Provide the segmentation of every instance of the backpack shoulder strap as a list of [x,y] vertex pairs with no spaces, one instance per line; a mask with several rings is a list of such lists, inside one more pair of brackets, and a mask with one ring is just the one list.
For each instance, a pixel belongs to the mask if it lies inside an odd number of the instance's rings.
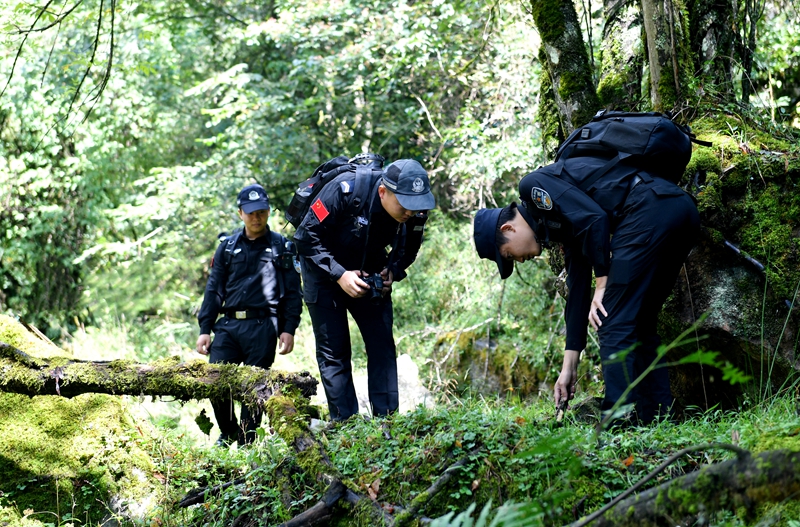
[[224,267],[226,271],[229,269],[232,258],[233,252],[242,233],[242,230],[237,230],[235,233],[227,237],[220,242],[226,245],[223,254],[223,259]]
[[370,166],[359,165],[356,169],[355,184],[353,202],[353,207],[358,208],[368,200],[372,189],[378,178],[375,173],[383,173],[379,170],[374,171]]
[[270,230],[271,244],[273,249],[273,253],[276,257],[281,255],[284,250],[284,237],[280,233]]

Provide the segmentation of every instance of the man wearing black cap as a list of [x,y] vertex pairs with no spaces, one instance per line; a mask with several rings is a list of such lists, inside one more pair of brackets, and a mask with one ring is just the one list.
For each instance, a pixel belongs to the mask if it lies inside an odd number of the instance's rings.
[[[210,353],[210,363],[242,363],[267,369],[273,364],[277,343],[281,354],[289,354],[294,346],[294,333],[299,323],[302,306],[302,291],[298,272],[293,264],[291,243],[278,233],[270,231],[267,222],[270,210],[268,196],[260,185],[247,185],[237,196],[238,214],[244,224],[244,229],[222,240],[214,255],[202,306],[198,315],[200,334],[196,346],[198,352],[205,355]],[[262,413],[242,405],[241,424],[237,423],[232,399],[211,402],[221,433],[217,443],[221,447],[237,440],[240,445],[253,442]],[[213,329],[215,337],[212,345],[210,334]]]
[[[671,181],[642,173],[633,179],[618,216],[611,218],[592,197],[553,173],[550,165],[526,175],[519,184],[521,202],[501,209],[482,209],[475,215],[474,240],[479,257],[496,261],[502,279],[512,274],[514,261],[521,262],[537,257],[550,242],[562,243],[568,275],[567,282],[569,290],[565,311],[567,329],[565,354],[561,373],[554,388],[555,403],[560,406],[574,396],[579,356],[586,344],[588,322],[599,334],[605,392],[602,410],[612,408],[632,382],[656,360],[660,339],[656,330],[658,313],[673,287],[682,263],[696,242],[699,232],[699,216],[692,198]],[[669,412],[673,403],[667,368],[659,367],[629,393],[624,403],[635,403],[636,417],[643,424]],[[597,282],[592,296],[592,270]]]
[[304,284],[304,298],[308,307],[315,335],[317,358],[332,420],[343,420],[358,413],[358,403],[352,378],[350,336],[347,318],[348,312],[353,316],[364,340],[368,361],[368,392],[374,415],[386,415],[398,409],[396,350],[392,332],[393,314],[391,295],[392,283],[405,277],[405,270],[413,261],[415,250],[407,241],[406,222],[420,212],[432,209],[435,203],[426,170],[416,161],[405,159],[388,165],[381,176],[370,182],[370,196],[360,204],[353,199],[356,173],[350,172],[340,175],[321,189],[294,236],[298,248]]

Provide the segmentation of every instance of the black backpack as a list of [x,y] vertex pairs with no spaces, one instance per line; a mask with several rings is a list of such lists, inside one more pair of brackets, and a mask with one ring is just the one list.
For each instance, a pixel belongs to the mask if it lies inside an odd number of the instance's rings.
[[611,215],[618,213],[626,198],[632,182],[637,174],[643,178],[660,177],[678,183],[691,157],[692,151],[691,142],[711,147],[709,142],[697,140],[689,127],[673,123],[670,115],[655,112],[639,113],[601,110],[585,125],[575,130],[559,147],[554,164],[540,169],[570,182],[587,194]]
[[367,200],[374,177],[373,171],[382,171],[384,158],[376,154],[369,153],[365,154],[359,154],[350,159],[345,156],[334,157],[317,167],[312,176],[299,185],[285,213],[286,220],[296,228],[298,228],[315,198],[325,184],[342,174],[354,171],[356,172],[355,187],[353,191],[354,198],[353,205],[357,207]]

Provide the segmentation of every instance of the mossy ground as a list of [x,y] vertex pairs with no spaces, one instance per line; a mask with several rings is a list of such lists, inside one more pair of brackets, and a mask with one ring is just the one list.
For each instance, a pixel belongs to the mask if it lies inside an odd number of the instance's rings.
[[[68,524],[93,525],[111,517],[145,517],[160,499],[160,488],[155,478],[152,460],[143,447],[149,438],[145,436],[148,427],[136,423],[129,417],[119,397],[87,394],[71,399],[54,396],[31,397],[15,394],[0,394],[0,522],[9,525],[59,525]],[[0,339],[30,354],[41,358],[66,355],[63,351],[31,334],[13,319],[3,316],[0,320]]]

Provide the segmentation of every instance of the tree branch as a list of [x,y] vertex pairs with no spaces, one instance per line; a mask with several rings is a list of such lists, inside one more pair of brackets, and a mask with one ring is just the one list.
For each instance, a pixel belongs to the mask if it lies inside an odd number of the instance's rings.
[[318,381],[307,372],[289,373],[248,366],[238,366],[230,364],[210,364],[201,360],[182,362],[176,356],[149,364],[141,364],[128,361],[77,361],[66,358],[41,359],[30,356],[10,345],[0,342],[0,392],[18,393],[28,395],[56,395],[71,397],[85,393],[98,393],[120,395],[172,396],[180,400],[212,399],[217,400],[229,397],[253,407],[262,407],[269,398],[281,388],[292,386],[307,398],[315,394]]

